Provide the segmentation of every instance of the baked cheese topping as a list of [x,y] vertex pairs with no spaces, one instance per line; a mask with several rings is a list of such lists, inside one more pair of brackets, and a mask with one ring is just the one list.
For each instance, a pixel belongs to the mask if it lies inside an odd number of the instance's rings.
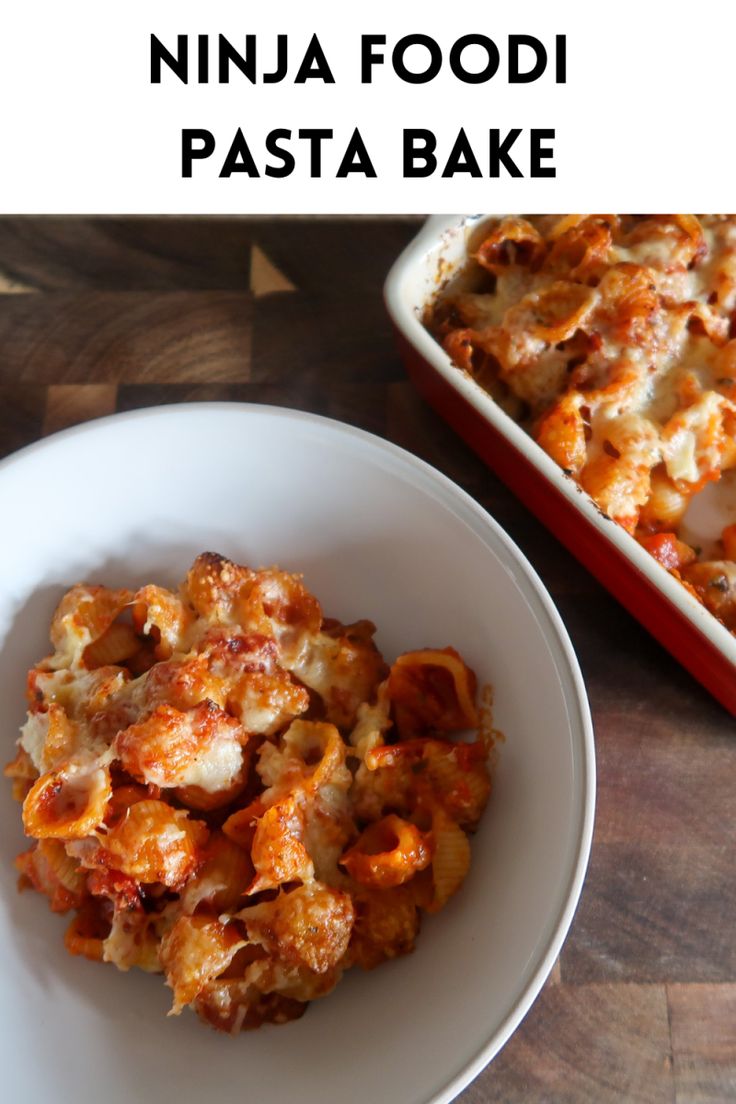
[[736,631],[736,594],[719,564],[736,556],[736,528],[730,524],[723,533],[717,560],[706,560],[681,538],[681,522],[692,497],[736,463],[736,216],[708,215],[569,215],[502,218],[484,226],[463,279],[469,289],[446,288],[426,320],[457,366],[471,374],[514,419],[520,422],[605,513],[629,531],[730,629]]
[[[22,883],[46,894],[54,911],[74,914],[65,939],[69,952],[118,966],[162,973],[173,992],[173,1014],[190,1005],[209,1025],[230,1032],[298,1017],[310,1000],[328,994],[351,964],[368,968],[413,949],[422,910],[437,911],[459,888],[470,865],[467,832],[475,828],[490,794],[489,735],[481,734],[474,675],[453,648],[405,653],[389,668],[372,640],[376,628],[366,620],[348,626],[327,618],[299,577],[273,568],[256,571],[209,553],[198,557],[177,593],[150,584],[135,592],[77,585],[64,596],[50,624],[53,652],[28,674],[28,714],[15,760],[7,767],[32,846],[16,860]],[[474,742],[453,740],[452,735],[475,728]]]

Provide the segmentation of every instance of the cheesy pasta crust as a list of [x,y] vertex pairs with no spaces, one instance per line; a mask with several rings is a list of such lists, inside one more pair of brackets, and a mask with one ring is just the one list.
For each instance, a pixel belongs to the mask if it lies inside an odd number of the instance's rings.
[[472,268],[464,274],[474,290],[445,292],[431,310],[426,322],[458,367],[470,373],[514,419],[520,422],[565,472],[586,490],[603,512],[623,526],[731,630],[736,632],[736,548],[731,525],[707,552],[687,545],[680,525],[691,497],[736,464],[736,215],[571,215],[508,217],[494,221],[472,253]]
[[[375,645],[370,621],[347,625],[326,618],[298,576],[275,569],[253,570],[207,552],[197,558],[177,594],[152,585],[134,592],[78,584],[65,595],[51,619],[52,653],[28,673],[28,713],[14,761],[7,768],[32,846],[16,860],[21,885],[46,894],[52,911],[72,914],[64,944],[73,955],[163,974],[173,993],[173,1015],[189,1005],[207,1024],[230,1033],[299,1017],[310,1000],[328,994],[351,964],[370,968],[413,949],[423,911],[437,911],[459,888],[470,866],[469,832],[476,827],[492,788],[488,760],[493,736],[481,735],[474,674],[453,648],[404,653],[388,668]],[[468,729],[476,733],[472,743],[451,738]]]

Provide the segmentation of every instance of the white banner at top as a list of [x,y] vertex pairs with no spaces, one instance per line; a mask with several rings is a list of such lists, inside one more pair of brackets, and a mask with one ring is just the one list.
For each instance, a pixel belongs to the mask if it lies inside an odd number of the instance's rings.
[[269,4],[164,0],[113,6],[94,0],[25,0],[3,8],[0,52],[3,116],[0,211],[35,213],[401,213],[422,211],[733,210],[734,157],[731,134],[734,23],[732,5],[626,0],[604,6],[578,0],[444,3],[375,0],[369,5],[290,0]]

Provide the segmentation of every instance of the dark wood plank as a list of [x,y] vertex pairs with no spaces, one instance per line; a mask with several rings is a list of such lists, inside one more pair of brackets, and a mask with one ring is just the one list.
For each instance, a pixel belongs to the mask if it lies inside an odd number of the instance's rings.
[[242,289],[247,287],[253,231],[251,222],[244,219],[197,220],[177,217],[104,219],[43,217],[0,218],[0,270],[5,276],[40,290],[169,290]]
[[251,376],[254,382],[285,384],[310,382],[318,385],[327,392],[338,382],[368,380],[375,383],[404,379],[404,371],[397,353],[386,317],[379,289],[374,289],[372,295],[365,295],[357,308],[355,298],[338,288],[329,295],[303,293],[271,295],[260,300],[254,313]]
[[667,990],[671,1024],[677,1104],[718,1104],[736,1099],[736,985],[669,985]]
[[638,844],[595,844],[586,882],[573,926],[561,956],[563,983],[632,981],[643,982],[731,982],[736,980],[736,941],[732,919],[736,905],[736,884],[733,878],[733,839],[726,846],[671,846],[643,834]]
[[117,409],[121,411],[179,402],[232,402],[254,403],[293,408],[334,418],[379,434],[384,426],[385,387],[370,383],[360,384],[340,383],[326,392],[312,381],[296,381],[292,384],[245,383],[239,384],[138,384],[122,385],[118,388]]
[[[376,297],[380,293],[389,268],[417,231],[420,219],[414,216],[383,219],[369,218],[337,218],[263,219],[254,223],[253,231],[254,239],[277,266],[296,286],[330,297],[348,295]],[[355,320],[359,319],[364,303],[354,302],[351,312]]]
[[190,382],[239,382],[249,379],[252,298],[247,292],[97,292],[7,296],[0,300],[0,346],[3,350],[0,380],[51,384],[129,382],[173,383]]
[[718,852],[729,838],[729,827],[736,822],[736,760],[732,739],[715,710],[676,728],[666,714],[652,717],[647,710],[626,709],[625,705],[599,714],[597,728],[598,765],[600,778],[596,842],[632,845],[651,840],[650,847],[663,846],[689,852]]
[[225,217],[205,219],[182,217],[73,218],[45,217],[0,218],[0,273],[21,284],[43,290],[76,289],[105,290],[242,289],[248,286],[251,246],[256,241],[272,261],[296,285],[329,292],[337,286],[349,291],[373,290],[379,287],[392,261],[417,230],[417,218],[357,220]]
[[664,986],[620,985],[596,985],[573,988],[562,985],[547,985],[518,1030],[493,1062],[458,1098],[459,1104],[526,1104],[530,1101],[560,1104],[673,1104],[674,1093],[667,1007]]
[[117,391],[116,410],[122,412],[173,403],[214,402],[249,402],[250,385],[246,383],[172,383],[168,384],[128,383],[118,385]]
[[42,432],[46,401],[46,389],[38,384],[5,383],[0,380],[0,457],[7,455],[39,438]]

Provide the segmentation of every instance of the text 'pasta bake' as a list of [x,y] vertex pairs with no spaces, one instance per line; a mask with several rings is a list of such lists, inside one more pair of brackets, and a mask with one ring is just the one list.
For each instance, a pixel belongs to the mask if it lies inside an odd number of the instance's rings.
[[[33,846],[17,858],[22,883],[47,895],[52,911],[73,913],[64,941],[71,954],[164,974],[173,992],[173,1013],[190,1004],[211,1026],[230,1032],[298,1017],[310,1000],[328,993],[352,964],[370,968],[413,949],[422,911],[437,912],[460,887],[470,864],[468,833],[475,829],[490,793],[491,730],[481,731],[474,674],[452,647],[403,653],[389,668],[373,642],[374,626],[365,620],[347,626],[326,618],[299,578],[276,569],[253,570],[209,553],[198,557],[177,594],[152,584],[136,591],[77,585],[63,597],[51,621],[53,653],[29,672],[27,691],[29,712],[16,758],[7,768]],[[473,742],[450,736],[474,729]]]
[[688,543],[682,521],[692,497],[736,464],[736,216],[650,215],[569,215],[502,218],[484,227],[484,235],[471,251],[472,267],[465,274],[467,290],[447,289],[433,307],[426,321],[457,366],[471,374],[513,418],[523,424],[551,457],[586,490],[604,513],[621,524],[731,630],[736,632],[736,518],[707,549]]

